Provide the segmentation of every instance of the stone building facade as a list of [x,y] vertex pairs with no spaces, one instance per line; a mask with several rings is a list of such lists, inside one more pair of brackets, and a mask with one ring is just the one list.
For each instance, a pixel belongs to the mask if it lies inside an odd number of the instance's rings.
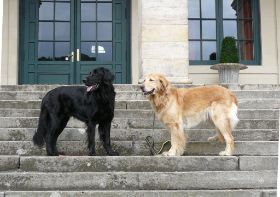
[[[202,61],[192,61],[192,58],[200,58],[193,53],[198,53],[193,44],[200,42],[200,51],[207,53],[207,46],[202,43],[208,44],[214,40],[202,38],[205,31],[207,35],[211,34],[211,25],[207,26],[207,21],[216,21],[214,41],[219,42],[221,36],[219,26],[224,24],[224,35],[227,30],[225,21],[230,19],[219,19],[219,13],[223,12],[217,4],[213,9],[210,5],[209,10],[214,9],[216,14],[214,18],[203,18],[203,5],[200,0],[146,0],[80,1],[67,0],[63,1],[17,0],[0,0],[0,38],[1,42],[0,51],[0,84],[4,85],[8,84],[73,83],[79,83],[88,70],[97,66],[107,66],[115,72],[119,83],[136,83],[145,74],[151,72],[160,72],[166,74],[172,82],[177,83],[213,84],[218,82],[218,75],[216,71],[210,69],[211,63],[201,54]],[[250,59],[250,52],[255,57],[258,52],[258,61],[249,61],[248,69],[241,71],[240,84],[280,84],[280,2],[276,0],[243,0],[247,3],[252,2],[250,9],[254,11],[252,19],[244,18],[239,19],[252,24],[252,29],[257,26],[258,36],[245,44],[243,49],[247,54],[245,60]],[[39,47],[50,42],[56,51],[57,43],[62,42],[56,39],[56,30],[53,30],[54,36],[53,40],[39,39],[46,34],[39,29],[48,22],[56,25],[60,22],[70,26],[69,41],[63,41],[67,47],[66,53],[56,57],[56,52],[49,52],[55,55],[43,63],[39,57],[40,51]],[[54,11],[54,19],[45,21],[43,13],[48,6],[53,6],[55,10],[60,6],[69,7],[69,18],[61,21],[55,18],[59,15]],[[98,26],[101,32],[97,31],[97,37],[90,40],[83,40],[83,26],[91,23]],[[94,6],[96,17],[90,21],[82,16],[91,17],[84,13],[87,7]],[[200,33],[202,37],[192,40],[191,36],[198,35],[199,30],[194,28],[195,20],[200,21]],[[196,8],[196,3],[200,3],[201,16],[197,18],[192,18]],[[101,25],[112,24],[109,35],[102,32]],[[73,62],[62,62],[69,52],[74,54]],[[239,8],[243,7],[243,1],[230,0],[231,6],[240,1]],[[83,53],[82,46],[86,46],[86,43],[94,43]],[[247,24],[241,27],[246,29],[245,34],[251,31]],[[214,53],[219,57],[219,48],[218,43]],[[71,25],[78,23],[71,20],[80,21],[77,27]],[[203,29],[204,21],[209,32]],[[112,37],[109,41],[105,35]],[[48,49],[43,47],[43,53]],[[240,44],[246,41],[240,40]],[[251,48],[257,44],[257,48]],[[31,57],[33,49],[34,57]],[[102,35],[105,41],[101,39]],[[30,16],[34,12],[34,16]]]

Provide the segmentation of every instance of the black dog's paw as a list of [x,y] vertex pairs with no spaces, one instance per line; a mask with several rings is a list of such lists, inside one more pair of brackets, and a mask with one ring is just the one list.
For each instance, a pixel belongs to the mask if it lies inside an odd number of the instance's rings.
[[89,152],[88,156],[96,156],[96,152]]
[[108,152],[107,150],[107,155],[112,156],[119,156],[119,153],[118,152],[113,150],[109,150]]

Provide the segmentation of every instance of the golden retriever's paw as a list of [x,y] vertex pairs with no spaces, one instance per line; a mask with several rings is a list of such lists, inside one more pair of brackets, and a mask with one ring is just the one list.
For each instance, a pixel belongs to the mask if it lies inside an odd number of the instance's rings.
[[170,151],[165,151],[167,152],[163,152],[162,155],[165,156],[176,156],[176,154]]
[[232,154],[226,151],[222,151],[218,154],[221,156],[231,156]]

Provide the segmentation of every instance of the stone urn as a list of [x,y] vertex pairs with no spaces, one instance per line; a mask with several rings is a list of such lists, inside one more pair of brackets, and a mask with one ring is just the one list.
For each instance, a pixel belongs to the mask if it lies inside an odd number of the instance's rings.
[[212,66],[210,68],[214,70],[218,70],[219,76],[219,82],[220,84],[231,85],[229,84],[235,85],[239,84],[239,71],[242,70],[249,68],[245,65],[237,63],[220,63]]

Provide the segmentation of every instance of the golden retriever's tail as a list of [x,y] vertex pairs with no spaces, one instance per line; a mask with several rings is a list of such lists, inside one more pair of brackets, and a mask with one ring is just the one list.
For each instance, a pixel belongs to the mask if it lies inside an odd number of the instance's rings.
[[238,116],[237,118],[238,110],[238,103],[237,99],[235,95],[231,94],[232,100],[234,102],[232,102],[230,118],[231,120],[230,122],[232,130],[235,126],[236,126],[239,121]]

